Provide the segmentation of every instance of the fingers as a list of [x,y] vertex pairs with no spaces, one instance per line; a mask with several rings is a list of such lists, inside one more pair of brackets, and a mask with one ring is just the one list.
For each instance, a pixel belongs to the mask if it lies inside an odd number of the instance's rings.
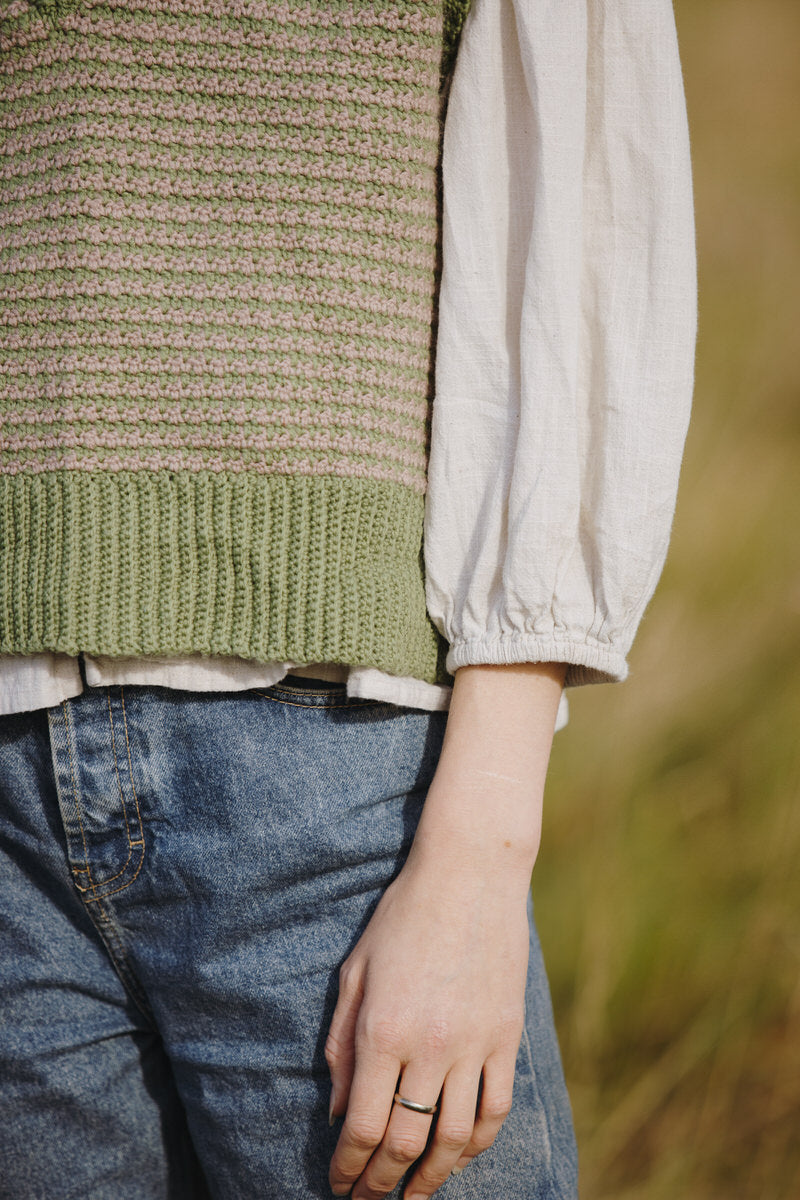
[[489,1148],[493,1143],[511,1108],[515,1068],[515,1057],[495,1055],[487,1060],[483,1072],[483,1087],[478,1112],[470,1139],[455,1165],[460,1171],[475,1157]]
[[[400,1061],[388,1055],[368,1054],[361,1053],[350,1088],[345,1119],[331,1163],[329,1181],[334,1195],[348,1195],[355,1182],[360,1178],[376,1148],[384,1138],[392,1111],[393,1098],[400,1069]],[[361,1192],[363,1196],[382,1195],[386,1192]],[[419,1118],[429,1122],[431,1118]]]
[[437,1103],[438,1078],[429,1068],[406,1067],[398,1085],[396,1073],[399,1063],[388,1060],[361,1060],[351,1090],[347,1114],[331,1166],[330,1181],[334,1195],[347,1195],[352,1190],[352,1200],[382,1200],[411,1168],[418,1163],[405,1188],[404,1200],[426,1200],[444,1183],[455,1167],[460,1169],[492,1145],[510,1109],[514,1075],[514,1061],[494,1056],[484,1065],[482,1098],[475,1114],[481,1070],[457,1063],[450,1072],[441,1091],[437,1116],[414,1112],[394,1102],[394,1092],[425,1105]]
[[361,977],[354,974],[346,962],[340,970],[338,999],[325,1045],[325,1056],[331,1076],[330,1121],[332,1125],[334,1116],[342,1115],[347,1108],[355,1062],[355,1030],[363,992]]
[[392,1190],[398,1182],[425,1150],[434,1117],[407,1109],[393,1100],[395,1091],[406,1098],[424,1105],[437,1105],[441,1085],[441,1073],[435,1074],[429,1069],[417,1069],[406,1067],[400,1081],[392,1089],[390,1100],[393,1106],[379,1144],[373,1148],[374,1152],[353,1189],[353,1200],[378,1200]]
[[404,1200],[424,1200],[443,1184],[463,1154],[473,1135],[476,1113],[476,1101],[480,1078],[480,1069],[472,1070],[459,1065],[450,1072],[445,1083],[433,1138],[419,1165],[405,1187]]

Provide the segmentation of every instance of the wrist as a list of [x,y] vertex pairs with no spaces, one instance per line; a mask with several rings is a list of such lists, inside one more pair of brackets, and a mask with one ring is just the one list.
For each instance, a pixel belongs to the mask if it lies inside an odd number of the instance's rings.
[[452,855],[441,857],[434,846],[415,843],[401,874],[414,895],[419,894],[438,897],[437,904],[452,912],[453,916],[468,913],[487,916],[491,911],[510,912],[513,908],[526,906],[531,884],[531,868],[525,869],[518,865],[511,869],[507,865],[485,860],[458,859]]
[[422,869],[451,877],[459,873],[472,876],[485,876],[527,889],[539,847],[542,810],[542,796],[526,789],[524,793],[504,792],[498,789],[496,780],[490,787],[477,778],[468,785],[451,786],[440,776],[430,786],[412,849],[413,860]]
[[556,663],[524,663],[501,665],[490,664],[461,667],[456,672],[443,746],[437,774],[453,774],[458,778],[482,780],[490,787],[493,780],[505,788],[540,796],[543,789],[558,709],[567,665]]
[[441,755],[428,793],[414,844],[413,861],[427,872],[446,872],[450,880],[458,872],[487,876],[499,884],[527,891],[539,846],[544,785],[556,715],[566,669],[563,663],[469,666],[457,670]]

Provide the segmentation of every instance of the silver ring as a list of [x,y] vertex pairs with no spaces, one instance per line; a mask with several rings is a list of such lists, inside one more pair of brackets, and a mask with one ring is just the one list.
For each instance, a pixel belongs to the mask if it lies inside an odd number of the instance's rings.
[[394,1102],[399,1104],[412,1111],[425,1115],[431,1115],[436,1113],[438,1109],[438,1105],[425,1105],[402,1097],[399,1093],[395,1093],[394,1098]]

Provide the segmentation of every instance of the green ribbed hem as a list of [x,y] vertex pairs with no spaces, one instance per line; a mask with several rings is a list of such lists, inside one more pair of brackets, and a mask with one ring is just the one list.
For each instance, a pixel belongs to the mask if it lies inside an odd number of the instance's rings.
[[0,652],[29,654],[45,650],[115,656],[188,655],[238,656],[259,661],[332,662],[359,664],[433,683],[453,683],[444,665],[448,646],[426,612],[422,548],[424,497],[395,483],[327,476],[289,476],[249,473],[119,471],[67,471],[0,477]]

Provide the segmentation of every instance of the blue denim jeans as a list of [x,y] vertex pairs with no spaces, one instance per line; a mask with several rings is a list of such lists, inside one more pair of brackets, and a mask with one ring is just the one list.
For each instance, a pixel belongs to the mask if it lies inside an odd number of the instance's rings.
[[[447,715],[347,697],[344,686],[289,676],[271,688],[232,693],[193,693],[152,686],[92,688],[56,707],[0,718],[0,1196],[24,1200],[157,1200],[192,1198],[295,1200],[331,1196],[326,1174],[339,1129],[328,1126],[329,1077],[322,1050],[336,998],[338,968],[359,937],[385,888],[404,863],[441,748]],[[492,1148],[438,1190],[442,1200],[556,1199],[576,1196],[575,1147],[544,970],[532,920],[526,1027],[518,1055],[513,1108]]]

